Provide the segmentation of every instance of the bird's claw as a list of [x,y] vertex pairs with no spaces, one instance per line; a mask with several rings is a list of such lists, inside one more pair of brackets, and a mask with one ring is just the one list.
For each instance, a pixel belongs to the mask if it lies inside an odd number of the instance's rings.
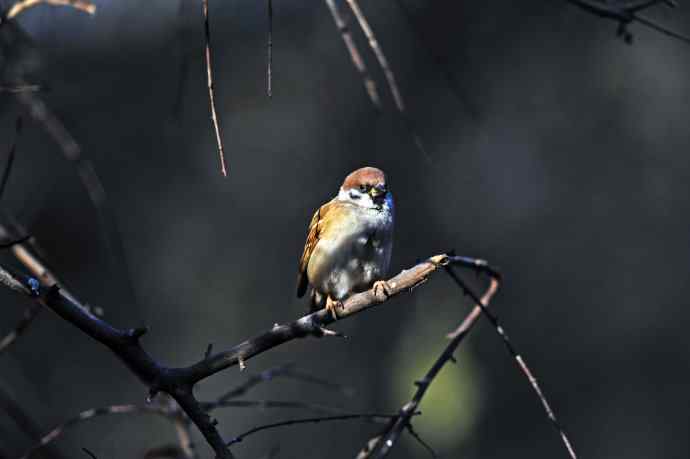
[[374,295],[376,299],[382,302],[386,300],[390,296],[392,292],[391,286],[384,280],[380,280],[373,283],[372,290]]
[[334,300],[329,297],[328,295],[325,308],[330,312],[334,320],[338,320],[337,309],[343,309],[343,305],[342,301]]

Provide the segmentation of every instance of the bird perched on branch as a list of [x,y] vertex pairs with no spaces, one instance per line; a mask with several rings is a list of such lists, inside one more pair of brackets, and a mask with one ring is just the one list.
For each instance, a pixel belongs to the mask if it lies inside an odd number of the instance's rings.
[[389,285],[382,279],[386,274],[391,258],[394,217],[393,197],[387,187],[385,174],[375,167],[363,167],[349,174],[345,179],[336,197],[319,208],[315,213],[309,226],[307,238],[299,266],[297,296],[302,297],[311,286],[310,301],[312,312],[325,306],[337,320],[337,309],[342,308],[342,301],[352,294],[372,288],[377,296],[389,294]]

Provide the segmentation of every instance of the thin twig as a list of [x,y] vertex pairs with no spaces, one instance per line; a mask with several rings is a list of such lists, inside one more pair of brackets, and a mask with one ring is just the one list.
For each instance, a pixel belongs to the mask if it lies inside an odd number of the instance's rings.
[[273,7],[272,0],[268,0],[267,8],[268,18],[268,29],[267,52],[267,94],[269,98],[272,97],[272,58],[273,36]]
[[443,60],[427,43],[419,29],[416,25],[412,13],[404,0],[395,0],[402,14],[416,38],[419,45],[426,53],[434,64],[436,68],[446,81],[449,90],[463,106],[473,120],[477,120],[479,116],[478,110],[469,100],[458,81],[448,68],[448,63]]
[[345,386],[311,375],[300,372],[294,369],[294,363],[288,363],[262,371],[261,373],[250,376],[247,380],[236,387],[231,389],[216,399],[216,403],[220,404],[231,399],[244,395],[258,384],[272,380],[277,377],[294,379],[298,381],[310,383],[341,392],[346,395],[350,395],[355,391],[351,387]]
[[411,423],[408,423],[406,427],[409,434],[429,453],[432,458],[436,458],[439,456],[432,447],[425,441],[421,437],[414,429]]
[[279,427],[303,424],[359,419],[391,419],[397,417],[396,415],[373,413],[366,413],[362,414],[350,414],[322,417],[318,417],[288,420],[264,425],[249,430],[239,435],[228,442],[228,446],[241,442],[248,436],[258,432]]
[[372,103],[376,109],[381,109],[381,101],[378,92],[377,86],[374,80],[369,73],[365,63],[357,47],[350,30],[337,5],[336,0],[325,0],[326,3],[333,17],[335,24],[341,35],[343,41],[352,61],[353,65],[360,74],[366,91]]
[[416,126],[414,122],[407,112],[404,100],[397,84],[395,76],[381,47],[377,40],[373,31],[358,3],[357,0],[346,0],[355,16],[362,30],[368,41],[369,45],[377,60],[383,72],[396,107],[407,128],[412,136],[414,142],[417,148],[428,162],[431,162],[431,158],[427,151],[421,138],[417,132]]
[[573,447],[566,433],[564,428],[557,419],[541,388],[536,379],[524,360],[522,356],[509,338],[505,329],[501,324],[497,315],[488,308],[488,303],[482,301],[478,302],[476,296],[462,279],[457,275],[452,266],[448,265],[444,267],[456,284],[472,298],[477,303],[483,314],[491,323],[498,334],[502,339],[504,344],[508,351],[515,360],[519,368],[528,380],[532,388],[539,399],[549,419],[559,434],[571,458],[576,459],[577,457]]
[[42,306],[39,304],[33,304],[25,309],[23,316],[17,325],[6,335],[0,339],[0,356],[26,331],[42,310]]
[[222,175],[227,177],[227,171],[223,144],[216,109],[214,93],[214,88],[212,71],[211,48],[211,41],[210,32],[208,0],[202,0],[202,7],[204,19],[205,45],[205,60],[207,79],[207,86],[212,122],[214,129],[218,149]]
[[244,395],[251,389],[260,383],[272,380],[276,377],[284,375],[293,364],[289,363],[265,370],[258,374],[252,375],[244,382],[238,386],[228,391],[219,397],[216,402],[221,403],[234,398]]
[[[33,441],[38,441],[41,437],[42,429],[12,396],[0,387],[0,408],[14,423],[23,433]],[[62,459],[63,457],[57,449],[51,447],[46,452],[45,457],[55,459]]]
[[5,169],[4,169],[0,183],[0,200],[4,196],[4,192],[11,172],[15,157],[17,144],[22,130],[22,120],[20,116],[16,121],[15,126],[15,137],[11,147],[9,151]]
[[45,4],[55,6],[66,6],[89,14],[90,15],[94,15],[96,11],[96,6],[91,2],[83,0],[19,0],[10,8],[5,16],[7,19],[11,19],[31,8],[41,4]]
[[123,289],[133,303],[137,303],[136,295],[132,281],[123,242],[117,225],[117,221],[107,199],[105,189],[99,177],[91,160],[85,157],[80,146],[61,120],[47,105],[40,97],[32,93],[21,93],[16,95],[17,100],[28,110],[33,119],[41,124],[43,128],[59,147],[65,159],[74,164],[82,184],[86,191],[97,213],[104,243],[108,252],[114,273],[118,273],[123,279]]
[[640,14],[638,12],[662,3],[674,7],[676,3],[663,0],[655,1],[630,1],[610,2],[602,0],[566,0],[567,2],[577,6],[586,11],[600,17],[616,21],[619,25],[617,35],[621,37],[630,45],[633,40],[633,36],[626,26],[633,22],[637,22],[653,29],[666,35],[677,39],[690,45],[690,37],[671,30]]
[[398,416],[391,420],[389,424],[382,433],[371,439],[359,453],[356,459],[364,459],[373,457],[382,458],[388,454],[396,443],[402,433],[410,423],[411,416],[416,412],[421,401],[437,375],[447,362],[454,361],[454,353],[474,325],[481,314],[481,304],[487,305],[497,291],[500,284],[498,279],[492,277],[488,288],[481,299],[477,299],[477,305],[465,319],[462,325],[462,332],[457,334],[448,344],[423,378],[415,382],[417,388],[411,400],[402,407]]
[[114,405],[93,409],[84,410],[75,416],[65,421],[51,430],[47,434],[40,436],[38,443],[30,448],[22,455],[21,459],[27,459],[39,450],[51,444],[71,428],[94,418],[115,415],[150,414],[157,415],[174,422],[178,421],[182,413],[174,405],[170,406],[154,404],[140,406],[131,404]]
[[342,409],[326,405],[305,402],[289,401],[267,400],[230,400],[228,401],[200,402],[200,404],[205,411],[210,411],[222,408],[227,408],[231,407],[238,408],[258,408],[262,409],[279,408],[296,408],[308,410],[317,413],[337,413],[342,412]]

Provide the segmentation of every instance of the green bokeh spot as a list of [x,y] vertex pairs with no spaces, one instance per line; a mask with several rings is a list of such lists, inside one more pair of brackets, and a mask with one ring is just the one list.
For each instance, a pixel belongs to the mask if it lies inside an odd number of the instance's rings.
[[[481,408],[480,375],[472,354],[470,345],[465,341],[455,355],[458,364],[447,363],[436,378],[424,397],[419,409],[423,413],[413,420],[413,425],[418,433],[440,453],[462,447],[463,443],[473,431]],[[401,406],[410,399],[416,388],[412,383],[423,377],[448,343],[444,336],[447,326],[437,322],[436,327],[426,326],[427,332],[421,336],[418,328],[401,334],[401,341],[396,354],[392,359],[392,371],[390,383],[392,387],[390,405]]]

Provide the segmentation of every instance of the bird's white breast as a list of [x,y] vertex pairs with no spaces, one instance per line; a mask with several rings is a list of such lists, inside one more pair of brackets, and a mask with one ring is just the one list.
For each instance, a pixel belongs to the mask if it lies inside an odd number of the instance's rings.
[[310,283],[320,293],[329,295],[336,300],[341,300],[354,292],[366,290],[376,281],[384,277],[388,269],[392,248],[393,216],[392,197],[380,209],[361,206],[346,202],[339,203],[337,228],[329,228],[319,240],[310,258],[307,270]]

